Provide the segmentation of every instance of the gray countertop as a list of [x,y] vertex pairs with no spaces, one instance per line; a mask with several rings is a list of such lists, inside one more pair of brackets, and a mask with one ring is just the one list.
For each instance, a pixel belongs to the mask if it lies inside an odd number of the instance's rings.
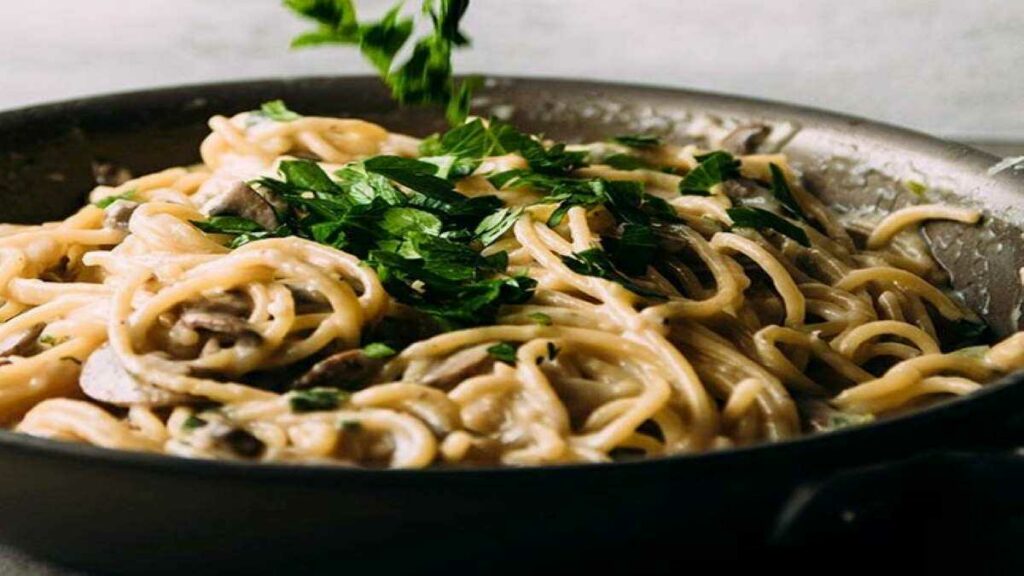
[[[584,77],[688,87],[751,95],[839,110],[966,141],[1003,156],[1024,154],[1024,5],[1015,0],[862,0],[852,4],[806,0],[720,0],[713,2],[590,0],[475,0],[465,23],[475,48],[457,57],[459,70],[528,75]],[[122,0],[49,0],[31,3],[0,1],[1,109],[95,93],[153,86],[242,78],[365,73],[369,69],[352,50],[287,51],[288,39],[305,26],[282,12],[278,1],[228,0],[148,0],[126,3]],[[0,547],[0,576],[73,574]],[[359,0],[356,5],[376,14],[391,1]]]

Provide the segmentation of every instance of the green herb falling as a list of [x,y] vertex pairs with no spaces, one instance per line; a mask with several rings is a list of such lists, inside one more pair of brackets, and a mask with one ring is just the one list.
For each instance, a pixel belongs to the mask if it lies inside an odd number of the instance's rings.
[[[317,27],[293,39],[292,47],[305,47],[332,44],[357,45],[364,56],[377,70],[397,101],[403,104],[439,104],[445,107],[447,116],[452,125],[461,124],[468,114],[471,93],[480,81],[472,78],[459,82],[454,79],[451,58],[453,49],[469,45],[469,40],[458,27],[469,5],[469,0],[423,0],[421,12],[431,20],[432,31],[414,40],[415,22],[413,17],[402,15],[402,2],[396,5],[377,21],[360,21],[353,0],[285,0],[284,5],[296,13],[317,23]],[[411,53],[404,62],[396,63],[396,57],[412,41]]]

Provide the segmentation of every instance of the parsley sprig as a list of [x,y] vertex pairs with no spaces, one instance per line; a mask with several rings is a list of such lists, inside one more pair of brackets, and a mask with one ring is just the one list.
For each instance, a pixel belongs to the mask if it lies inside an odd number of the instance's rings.
[[[469,45],[469,39],[459,30],[460,23],[469,5],[469,0],[423,0],[421,13],[430,19],[433,29],[415,40],[415,19],[402,14],[402,3],[397,4],[378,20],[360,22],[353,0],[285,0],[284,4],[294,12],[318,23],[316,28],[293,39],[292,46],[297,48],[330,44],[345,44],[358,46],[363,55],[377,70],[397,101],[404,104],[440,104],[445,106],[447,115],[452,124],[459,124],[467,115],[472,92],[481,81],[472,78],[459,82],[454,79],[451,58],[453,49]],[[411,41],[413,46],[406,60],[396,64],[395,59]]]

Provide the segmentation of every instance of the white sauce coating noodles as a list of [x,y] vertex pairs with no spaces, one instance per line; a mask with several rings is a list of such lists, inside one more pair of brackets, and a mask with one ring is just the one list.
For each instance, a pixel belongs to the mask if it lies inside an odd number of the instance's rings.
[[[1024,336],[1017,334],[992,347],[942,353],[940,327],[975,316],[928,280],[941,272],[929,256],[905,252],[894,238],[926,219],[978,222],[977,211],[928,204],[898,210],[876,225],[861,250],[823,204],[804,190],[783,155],[741,155],[741,176],[770,184],[772,162],[780,167],[807,222],[792,220],[809,238],[808,247],[775,232],[729,226],[736,198],[720,183],[706,196],[678,195],[679,176],[696,168],[701,149],[664,145],[637,152],[646,161],[677,169],[675,174],[646,169],[620,170],[594,163],[576,175],[645,182],[647,193],[666,199],[681,221],[671,232],[679,255],[634,280],[667,298],[642,297],[619,283],[573,271],[563,257],[594,247],[615,225],[603,207],[574,206],[554,228],[545,224],[554,207],[528,186],[496,189],[480,175],[463,179],[456,188],[468,197],[496,193],[507,205],[524,207],[521,217],[484,254],[506,251],[513,268],[538,281],[530,301],[502,307],[494,324],[448,331],[421,339],[387,360],[367,384],[333,405],[298,411],[287,384],[317,360],[364,345],[366,332],[385,318],[409,312],[388,294],[374,270],[346,252],[299,237],[264,238],[230,250],[230,236],[203,232],[194,225],[240,181],[274,175],[282,158],[315,158],[329,172],[353,160],[384,154],[415,157],[419,141],[359,120],[313,117],[279,123],[247,114],[212,118],[198,167],[174,168],[92,191],[91,200],[133,193],[105,208],[90,204],[62,222],[0,229],[0,419],[23,433],[108,447],[196,457],[400,467],[469,464],[527,465],[607,461],[622,455],[658,456],[785,439],[818,429],[905,410],[940,397],[965,394],[1024,364]],[[515,154],[486,159],[476,173],[527,167]],[[500,343],[511,344],[515,362],[495,361],[487,350]]]

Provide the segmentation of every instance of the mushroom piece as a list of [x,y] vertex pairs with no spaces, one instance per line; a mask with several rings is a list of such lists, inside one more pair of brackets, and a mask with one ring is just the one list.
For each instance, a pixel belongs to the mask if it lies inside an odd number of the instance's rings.
[[38,344],[38,338],[46,326],[42,323],[38,323],[29,328],[11,335],[0,341],[0,357],[13,356],[24,356],[31,355],[35,350]]
[[467,378],[485,373],[494,366],[494,358],[487,350],[491,344],[486,344],[465,349],[455,353],[427,372],[422,378],[420,383],[429,386],[436,387],[446,390],[451,388]]
[[751,124],[747,125],[742,125],[736,128],[722,139],[720,143],[720,148],[730,153],[740,155],[751,154],[757,151],[767,138],[771,131],[768,126],[761,124]]
[[267,230],[275,230],[280,224],[274,207],[270,202],[246,184],[240,181],[224,192],[212,198],[202,207],[201,211],[209,216],[224,215],[235,215],[255,222]]
[[262,338],[250,322],[239,316],[231,313],[197,307],[185,309],[178,320],[184,327],[194,331],[204,331],[216,334],[219,338],[230,342],[251,341],[259,342]]
[[140,203],[128,200],[120,199],[110,204],[105,210],[105,214],[103,222],[103,228],[123,230],[127,229],[129,221],[136,208]]
[[153,407],[169,406],[189,401],[190,397],[165,390],[142,381],[128,373],[109,344],[104,344],[90,355],[83,365],[79,381],[81,388],[87,396],[95,400],[119,406],[130,406],[137,405]]
[[292,383],[292,389],[306,389],[318,387],[333,387],[350,390],[359,389],[369,383],[383,365],[383,360],[369,357],[360,349],[354,349],[333,354],[315,364],[305,373]]

